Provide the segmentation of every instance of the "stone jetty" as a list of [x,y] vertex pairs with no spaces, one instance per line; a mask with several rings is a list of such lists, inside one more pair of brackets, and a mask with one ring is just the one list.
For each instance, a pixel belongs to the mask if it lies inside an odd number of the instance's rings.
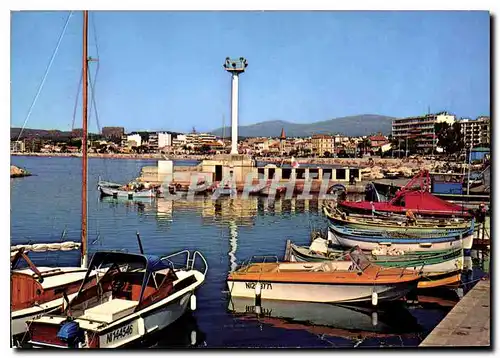
[[482,280],[476,284],[476,286],[464,296],[448,314],[422,342],[419,347],[491,347],[490,335],[491,319],[491,309],[490,305],[491,299],[490,280]]

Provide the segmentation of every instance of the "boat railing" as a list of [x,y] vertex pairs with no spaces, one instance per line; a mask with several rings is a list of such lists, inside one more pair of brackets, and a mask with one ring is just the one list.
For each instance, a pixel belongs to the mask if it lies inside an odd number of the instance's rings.
[[166,260],[171,264],[174,269],[175,267],[175,262],[171,259],[185,255],[185,265],[183,268],[187,270],[192,270],[196,267],[197,259],[198,257],[203,264],[203,270],[199,270],[205,275],[208,270],[208,264],[205,258],[199,251],[194,251],[192,254],[189,250],[185,249],[185,250],[170,254],[166,256],[162,257],[162,260]]
[[243,261],[242,262],[236,269],[237,270],[247,270],[252,264],[261,263],[278,263],[279,261],[278,256],[274,255],[254,255],[249,258]]
[[[412,267],[409,265],[397,265],[399,266],[381,267],[379,269],[375,276],[375,278],[379,278],[377,277],[381,276],[389,270],[393,270],[397,268],[401,268],[400,275],[399,273],[399,278],[401,278],[405,273],[405,272],[409,271],[409,267]],[[422,274],[424,266],[425,266],[425,262],[424,262],[418,271],[417,270],[413,270],[411,271],[416,271],[420,273],[418,274]]]

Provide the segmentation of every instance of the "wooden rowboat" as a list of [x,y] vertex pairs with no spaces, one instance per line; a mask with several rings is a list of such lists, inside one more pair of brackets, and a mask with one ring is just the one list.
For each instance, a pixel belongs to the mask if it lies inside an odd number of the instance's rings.
[[[374,263],[383,267],[405,267],[408,269],[421,270],[424,274],[440,274],[463,269],[463,249],[451,249],[451,250],[415,252],[404,253],[399,255],[395,254],[391,255],[389,253],[381,254],[374,253],[366,254],[367,258]],[[328,260],[334,260],[338,259],[344,255],[346,251],[345,249],[337,249],[328,247],[326,253],[312,250],[321,244],[320,240],[326,243],[326,240],[320,239],[315,239],[313,244],[310,247],[300,246],[290,243],[290,254],[289,261],[294,262],[318,262]]]
[[354,230],[341,226],[330,223],[328,233],[328,239],[335,245],[350,248],[358,246],[364,251],[370,251],[384,247],[390,247],[404,252],[421,251],[431,251],[451,249],[471,249],[473,240],[473,226],[468,231],[460,232],[445,233],[438,235],[434,233],[409,234],[405,233],[401,234],[396,232],[390,234],[382,231],[366,231]]
[[416,225],[410,226],[407,225],[406,219],[387,217],[373,217],[366,215],[345,215],[339,210],[332,210],[331,208],[324,206],[323,211],[325,215],[331,223],[361,229],[381,229],[391,231],[399,231],[403,230],[413,232],[440,231],[448,231],[448,232],[464,230],[469,228],[471,224],[471,221],[448,219],[450,220],[422,219],[418,219]]

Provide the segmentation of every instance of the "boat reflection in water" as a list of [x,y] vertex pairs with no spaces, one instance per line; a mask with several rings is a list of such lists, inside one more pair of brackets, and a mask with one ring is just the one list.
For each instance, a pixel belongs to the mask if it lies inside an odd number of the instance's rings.
[[154,209],[156,209],[156,203],[154,199],[150,198],[133,198],[135,199],[120,198],[122,197],[116,198],[108,196],[100,197],[99,200],[100,203],[108,205],[110,207],[124,206],[134,208],[139,212],[143,212],[147,211],[150,212]]
[[418,336],[424,329],[418,324],[417,320],[404,306],[404,302],[393,302],[385,308],[376,308],[348,305],[270,300],[262,300],[260,305],[255,306],[255,300],[248,298],[230,297],[227,310],[242,320],[256,320],[274,327],[295,330],[305,330],[317,335],[325,335],[333,337],[339,337],[351,340],[357,340],[371,338],[392,338],[396,335]]
[[153,211],[159,213],[158,219],[167,218],[171,219],[174,212],[194,212],[198,214],[203,218],[205,223],[224,221],[228,219],[234,219],[239,226],[254,225],[253,219],[257,216],[278,215],[288,215],[306,213],[315,213],[322,216],[322,207],[325,200],[306,200],[294,198],[290,199],[281,198],[277,200],[272,200],[261,197],[250,197],[246,199],[238,198],[222,197],[214,200],[210,197],[199,197],[195,196],[192,200],[183,199],[179,200],[171,200],[164,198],[158,198],[154,199],[146,198],[139,198],[129,199],[123,198],[103,197],[99,198],[100,203],[105,203],[112,207],[116,207],[120,205],[137,208],[138,212],[144,211],[149,212]]
[[199,329],[196,319],[191,312],[187,312],[175,322],[164,329],[156,333],[148,339],[137,344],[134,348],[170,348],[174,349],[202,347],[206,346],[206,334]]

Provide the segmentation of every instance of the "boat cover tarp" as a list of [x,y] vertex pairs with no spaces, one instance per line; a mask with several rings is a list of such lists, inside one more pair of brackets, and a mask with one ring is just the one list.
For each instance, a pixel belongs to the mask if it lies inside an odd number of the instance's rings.
[[[467,210],[463,207],[446,201],[435,196],[428,192],[420,191],[405,191],[398,194],[395,198],[388,202],[373,202],[373,207],[376,211],[389,212],[404,213],[409,209],[416,213],[421,213],[439,215],[453,215],[468,216]],[[368,201],[353,202],[349,201],[339,202],[339,206],[360,211],[372,212],[372,203]]]

